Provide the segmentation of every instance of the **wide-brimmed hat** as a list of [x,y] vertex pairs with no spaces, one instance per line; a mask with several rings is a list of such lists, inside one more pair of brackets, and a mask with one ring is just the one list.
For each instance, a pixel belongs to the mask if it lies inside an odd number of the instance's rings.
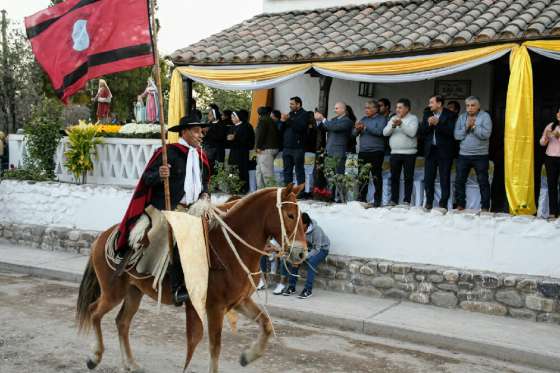
[[205,128],[208,125],[205,123],[201,123],[197,118],[192,115],[189,115],[182,118],[181,119],[179,124],[171,127],[167,131],[174,132],[179,132],[182,130],[197,127]]

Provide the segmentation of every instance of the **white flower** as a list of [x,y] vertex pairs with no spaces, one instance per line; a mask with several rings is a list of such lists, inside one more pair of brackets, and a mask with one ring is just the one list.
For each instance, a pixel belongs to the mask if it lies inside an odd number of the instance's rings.
[[138,134],[159,133],[160,131],[160,124],[134,123],[129,123],[121,127],[120,131],[119,129],[119,133],[124,134]]

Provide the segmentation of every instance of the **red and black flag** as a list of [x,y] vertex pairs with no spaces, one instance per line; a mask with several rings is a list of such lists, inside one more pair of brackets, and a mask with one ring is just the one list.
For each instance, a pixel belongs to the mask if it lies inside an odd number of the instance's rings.
[[104,75],[154,64],[154,58],[150,24],[148,0],[68,0],[25,18],[25,24],[27,35],[32,44],[32,48],[38,62],[49,76],[56,93],[63,101],[85,86],[88,80]]

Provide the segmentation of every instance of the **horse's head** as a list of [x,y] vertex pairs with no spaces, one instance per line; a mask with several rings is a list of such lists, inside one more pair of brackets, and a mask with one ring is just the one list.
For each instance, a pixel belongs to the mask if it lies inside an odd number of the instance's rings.
[[297,186],[290,184],[287,187],[275,189],[276,207],[270,215],[266,217],[265,224],[266,233],[277,241],[281,246],[281,251],[284,255],[286,260],[296,265],[302,263],[305,259],[307,255],[307,244],[300,210],[297,204],[297,195],[304,189],[304,184]]

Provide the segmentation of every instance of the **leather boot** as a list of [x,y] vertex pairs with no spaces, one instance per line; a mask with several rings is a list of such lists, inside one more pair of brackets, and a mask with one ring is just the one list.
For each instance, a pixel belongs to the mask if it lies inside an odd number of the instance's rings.
[[172,295],[175,306],[180,306],[186,302],[189,298],[188,293],[184,284],[184,277],[182,269],[178,255],[175,255],[173,262],[169,266],[169,271],[171,286]]

